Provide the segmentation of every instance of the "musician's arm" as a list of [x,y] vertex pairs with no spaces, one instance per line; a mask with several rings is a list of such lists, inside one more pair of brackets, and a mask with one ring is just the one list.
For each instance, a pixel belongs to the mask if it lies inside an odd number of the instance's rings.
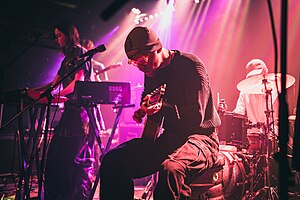
[[59,75],[56,75],[53,81],[45,85],[38,87],[30,89],[38,92],[42,92],[46,91],[49,87],[55,85],[60,79]]
[[143,117],[145,117],[146,113],[141,109],[143,108],[139,108],[139,109],[135,111],[132,117],[135,122],[140,123],[142,122]]
[[[84,81],[84,70],[79,70],[81,71],[78,71],[75,75],[74,81],[73,79],[72,82],[69,83],[64,89],[60,91],[57,95],[61,96],[65,96],[73,92],[75,87],[75,82],[78,81]],[[54,83],[55,85],[55,82]]]
[[102,63],[95,60],[92,60],[93,70],[94,68],[94,74],[95,80],[99,82],[104,81],[108,81],[108,79],[109,81],[108,76],[106,72],[102,72],[100,71],[105,70],[105,65]]
[[149,97],[149,96],[146,95],[143,99],[141,103],[141,107],[137,110],[134,113],[132,117],[135,122],[140,123],[141,123],[143,118],[146,116],[147,112],[147,107],[146,103]]
[[141,123],[142,122],[142,118],[146,116],[146,115],[150,116],[155,114],[161,110],[163,104],[161,103],[163,102],[158,102],[152,105],[149,105],[148,101],[151,97],[151,95],[146,95],[143,99],[142,104],[141,102],[141,107],[137,110],[134,113],[133,117],[132,117],[137,123]]
[[39,92],[43,92],[51,86],[52,82],[51,82],[47,84],[39,87],[33,88],[31,89],[36,91]]
[[233,109],[233,113],[244,115],[246,114],[245,101],[245,94],[242,92],[240,92],[238,100],[236,104],[236,106],[234,110]]

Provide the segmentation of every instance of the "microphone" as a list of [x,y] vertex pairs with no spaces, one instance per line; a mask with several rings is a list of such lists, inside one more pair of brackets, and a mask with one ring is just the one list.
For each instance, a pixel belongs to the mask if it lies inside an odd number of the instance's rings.
[[79,56],[78,58],[83,58],[88,56],[92,56],[99,52],[103,52],[107,49],[106,48],[104,44],[102,44],[97,47],[88,51],[85,53]]

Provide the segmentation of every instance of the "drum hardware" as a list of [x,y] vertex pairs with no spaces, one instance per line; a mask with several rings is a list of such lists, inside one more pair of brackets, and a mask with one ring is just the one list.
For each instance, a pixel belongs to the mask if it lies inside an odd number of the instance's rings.
[[[272,156],[276,150],[277,138],[275,134],[275,123],[273,113],[274,113],[272,105],[271,103],[271,108],[269,102],[273,102],[272,99],[271,91],[276,90],[275,77],[280,76],[280,74],[268,74],[264,76],[260,75],[251,77],[240,82],[237,87],[242,92],[253,94],[265,94],[266,111],[265,111],[266,123],[259,122],[255,124],[248,120],[242,120],[234,113],[227,112],[223,101],[218,101],[218,110],[222,123],[220,127],[217,130],[220,141],[227,145],[239,146],[242,142],[247,150],[247,153],[236,152],[224,152],[226,159],[224,170],[225,170],[225,176],[223,177],[224,191],[225,199],[263,199],[279,199],[277,190],[277,186],[271,185],[272,179],[277,181],[277,177],[270,172],[271,167]],[[287,76],[287,88],[291,86],[296,80],[291,76]],[[246,130],[256,128],[262,130],[259,132],[255,132],[249,135],[248,135]],[[246,136],[246,140],[241,140],[241,138],[235,138],[238,136]],[[233,181],[232,183],[228,182],[227,178],[231,178]],[[237,155],[238,155],[244,159],[236,159]],[[246,157],[248,162],[242,162],[238,160],[245,161]],[[257,142],[254,147],[252,141]],[[250,136],[254,136],[252,140],[250,140]],[[252,148],[256,149],[251,152]],[[235,186],[235,190],[231,189]],[[250,153],[248,150],[250,147]]]
[[258,122],[254,124],[253,125],[251,121],[249,121],[249,123],[247,127],[248,128],[258,128],[259,129],[264,127],[265,125],[265,123],[263,122]]
[[247,190],[245,195],[242,199],[244,200],[253,199],[253,198],[255,195],[254,187],[255,189],[256,187],[257,186],[253,184],[257,182],[254,180],[255,176],[255,174],[257,167],[257,156],[255,155],[251,155],[249,158],[249,173],[248,178],[250,185],[249,190]]
[[[278,199],[277,188],[273,187],[271,187],[270,182],[270,163],[269,161],[271,153],[269,145],[270,146],[271,144],[271,148],[275,146],[275,142],[274,123],[270,124],[270,119],[274,119],[273,112],[274,114],[273,108],[271,103],[271,108],[269,108],[269,102],[272,102],[272,96],[271,94],[272,88],[268,87],[271,85],[266,86],[270,83],[266,77],[267,76],[263,76],[262,82],[263,88],[264,93],[265,91],[265,98],[266,108],[265,113],[266,119],[266,123],[263,127],[262,126],[263,130],[261,141],[267,141],[266,146],[266,154],[265,156],[260,154],[259,160],[260,159],[264,159],[264,160],[266,164],[264,168],[263,169],[261,174],[259,174],[257,178],[260,179],[260,175],[263,179],[263,187],[256,192],[254,196],[255,197],[262,195],[264,197],[269,200],[270,199]],[[270,96],[270,101],[269,99]]]
[[[253,155],[250,165],[252,170],[257,171],[257,165],[261,162],[265,163],[262,172],[256,175],[249,181],[252,181],[251,186],[248,193],[247,192],[246,198],[254,199],[255,197],[259,197],[259,199],[278,199],[277,188],[275,187],[271,187],[270,180],[271,176],[270,169],[270,161],[271,155],[277,151],[276,146],[278,139],[275,133],[275,123],[273,113],[274,113],[272,105],[272,91],[281,91],[279,78],[278,86],[275,79],[282,76],[279,72],[278,74],[271,73],[267,74],[263,74],[250,77],[245,79],[238,83],[237,88],[242,92],[252,94],[265,94],[265,98],[266,108],[265,113],[266,123],[258,123],[254,124],[250,123],[248,128],[255,128],[260,129],[263,131],[247,134],[247,138],[249,142],[248,154]],[[295,83],[295,78],[290,75],[286,75],[286,88],[290,87]],[[256,192],[253,190],[257,188],[258,182],[263,178],[263,186]]]
[[249,122],[248,119],[243,115],[226,111],[220,115],[221,123],[222,121],[221,126],[220,125],[217,129],[218,136],[221,143],[223,142],[227,145],[231,145],[235,146],[239,149],[237,150],[247,149],[249,144],[248,145],[247,133],[246,129],[249,125],[248,126]]
[[249,154],[256,155],[266,155],[267,153],[267,151],[274,153],[274,150],[272,149],[275,149],[272,144],[272,139],[268,138],[268,136],[260,132],[251,132],[247,134],[247,137],[249,142],[249,146],[247,150]]
[[[259,200],[277,200],[278,198],[277,187],[273,187],[273,186],[278,184],[277,181],[278,181],[277,176],[271,173],[271,170],[273,173],[276,171],[277,173],[277,170],[273,169],[277,165],[273,165],[277,162],[273,159],[268,158],[273,161],[272,169],[271,169],[270,164],[271,166],[270,161],[265,161],[269,159],[264,155],[255,154],[253,155],[248,155],[249,174],[247,175],[249,176],[248,180],[250,185],[248,190],[246,192],[242,199],[245,200],[254,200],[252,199]],[[267,177],[268,173],[270,175]],[[268,178],[268,180],[265,179]]]

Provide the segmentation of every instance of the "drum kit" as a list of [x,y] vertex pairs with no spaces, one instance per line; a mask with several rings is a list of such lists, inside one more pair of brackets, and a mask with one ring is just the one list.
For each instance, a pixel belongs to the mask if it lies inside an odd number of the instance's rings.
[[[278,169],[276,161],[273,159],[273,155],[278,151],[278,138],[275,132],[275,120],[273,116],[273,108],[268,108],[270,99],[271,91],[281,91],[280,87],[275,86],[280,84],[280,80],[281,74],[270,73],[265,75],[258,75],[247,78],[238,83],[237,87],[239,91],[251,94],[265,94],[266,108],[264,111],[266,118],[265,122],[260,122],[253,124],[246,116],[226,111],[226,105],[224,100],[219,101],[218,110],[222,123],[217,130],[220,142],[220,151],[226,159],[224,169],[225,174],[223,178],[224,188],[224,195],[225,199],[279,199],[278,190]],[[286,75],[286,87],[289,88],[294,84],[295,78],[290,75]],[[260,130],[254,132],[251,130]]]

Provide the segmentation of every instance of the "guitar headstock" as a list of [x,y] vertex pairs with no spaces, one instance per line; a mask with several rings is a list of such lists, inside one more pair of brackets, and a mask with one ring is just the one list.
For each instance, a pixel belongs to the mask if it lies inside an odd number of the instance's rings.
[[150,93],[150,98],[148,100],[147,104],[149,105],[153,105],[162,101],[162,98],[165,93],[166,88],[166,84],[164,84],[160,86]]
[[109,67],[106,67],[111,69],[119,67],[123,65],[122,62],[116,62],[118,63],[114,63],[108,66]]
[[111,69],[112,69],[122,66],[122,62],[118,62],[114,64],[112,64],[104,68],[99,70],[95,70],[94,73],[97,75],[101,74]]

